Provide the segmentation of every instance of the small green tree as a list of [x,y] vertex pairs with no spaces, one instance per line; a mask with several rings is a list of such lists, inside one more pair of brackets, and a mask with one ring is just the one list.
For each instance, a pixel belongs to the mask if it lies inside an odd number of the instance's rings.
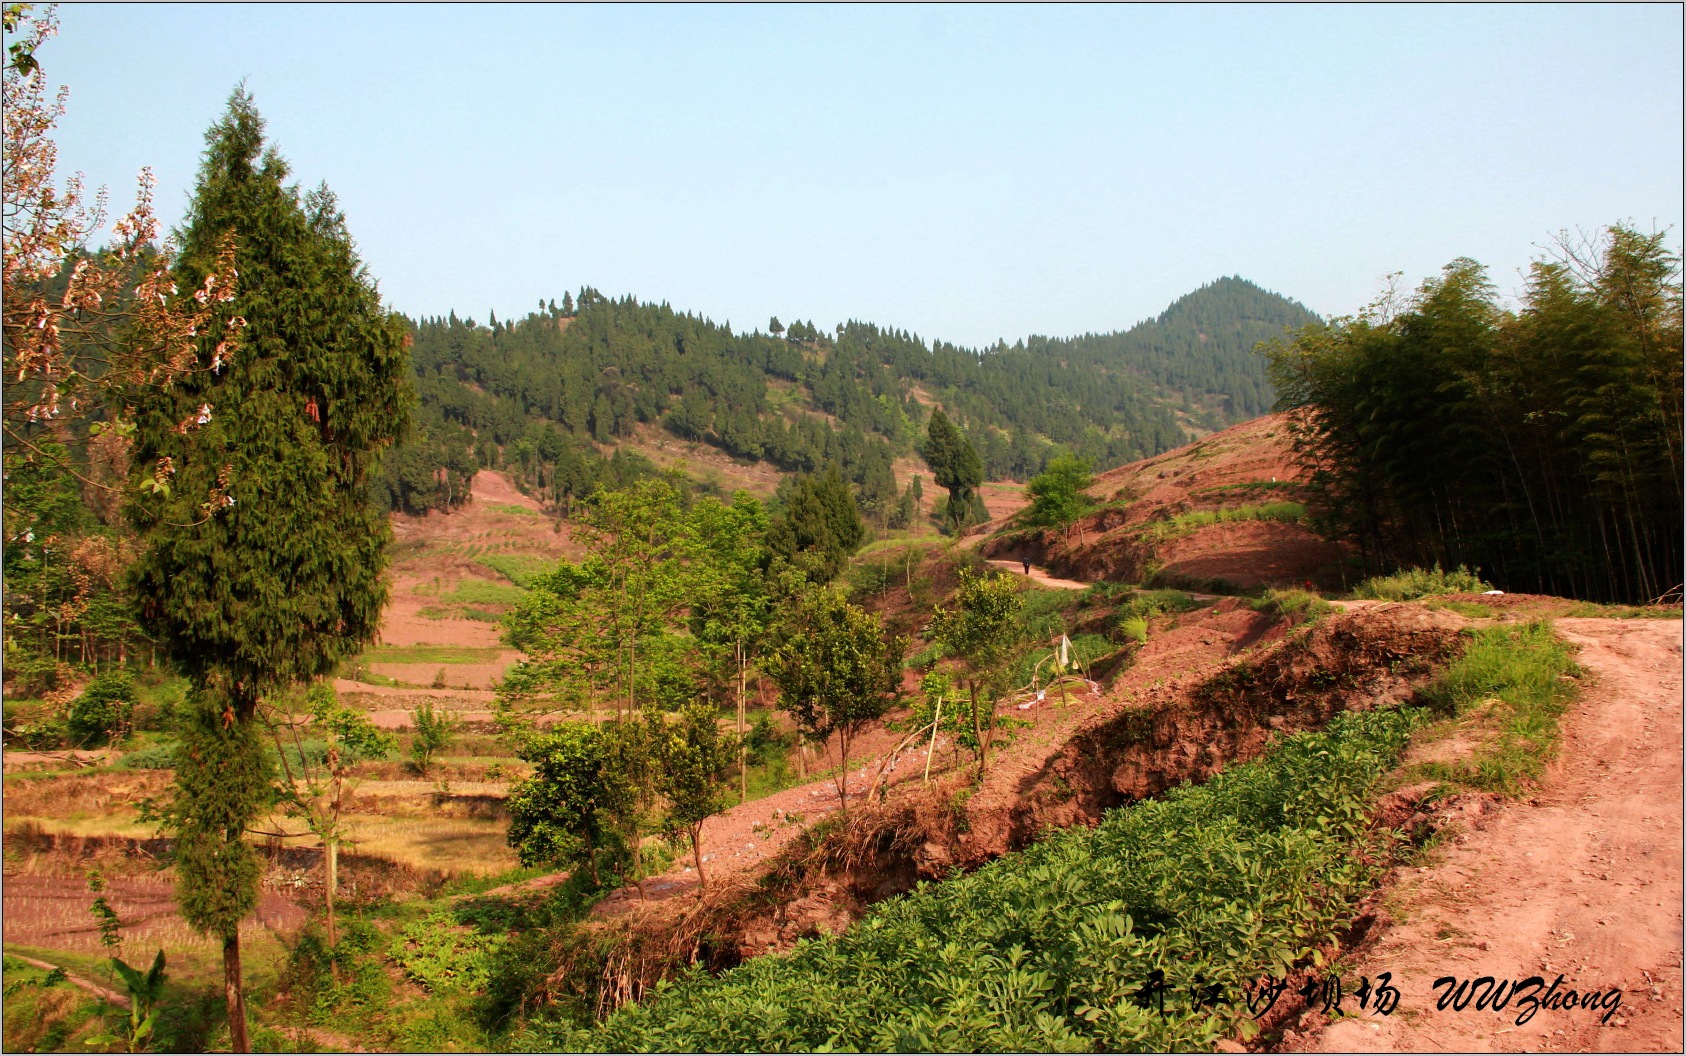
[[1032,500],[1023,515],[1027,524],[1055,527],[1067,527],[1082,514],[1089,504],[1085,492],[1092,482],[1090,462],[1069,453],[1061,453],[1049,461],[1043,471],[1029,482],[1025,490]]
[[691,514],[699,558],[693,570],[691,617],[693,635],[704,648],[704,662],[717,682],[730,680],[735,705],[739,766],[740,802],[747,800],[746,680],[750,666],[768,627],[772,602],[760,570],[765,558],[766,516],[757,500],[740,491],[729,508],[707,498],[697,503]]
[[960,658],[965,671],[980,778],[987,766],[987,758],[997,724],[994,705],[1003,687],[1001,683],[1022,633],[1018,615],[1023,604],[1010,575],[979,575],[963,569],[953,609],[937,609],[929,626],[932,637],[943,645],[948,655]]
[[410,754],[418,772],[425,776],[428,772],[436,755],[451,744],[455,737],[455,715],[446,709],[435,709],[431,701],[425,700],[409,713],[413,732],[410,747]]
[[519,756],[535,766],[532,776],[513,785],[506,803],[512,819],[507,839],[523,865],[586,866],[595,885],[601,885],[600,860],[603,851],[613,851],[620,834],[628,828],[627,816],[636,809],[636,792],[629,775],[615,766],[617,724],[562,722],[542,734],[530,738],[520,747]]
[[836,777],[840,805],[846,810],[847,772],[852,742],[868,723],[881,717],[898,697],[903,641],[887,635],[881,618],[849,604],[840,593],[831,588],[810,586],[799,594],[792,613],[781,632],[779,644],[767,662],[766,670],[781,691],[781,708],[791,715],[804,739],[823,745],[835,733],[841,763]]
[[705,821],[725,806],[724,780],[733,755],[732,746],[721,736],[714,707],[704,701],[695,701],[682,708],[677,721],[665,723],[657,747],[657,755],[660,762],[659,789],[668,802],[663,827],[671,834],[684,833],[690,842],[702,892],[706,892],[707,882],[701,850],[701,830]]
[[[324,893],[329,956],[337,949],[336,905],[339,849],[345,833],[341,818],[346,795],[356,787],[351,779],[352,769],[359,762],[383,759],[396,749],[396,738],[372,725],[365,713],[342,705],[328,679],[313,683],[307,693],[308,724],[283,714],[268,723],[281,767],[280,799],[286,814],[303,821],[310,832],[321,841],[324,851]],[[313,765],[305,747],[301,732],[307,730],[326,743],[321,765]],[[283,728],[290,734],[293,752],[286,752],[281,739]],[[333,961],[333,973],[338,982],[338,961]]]

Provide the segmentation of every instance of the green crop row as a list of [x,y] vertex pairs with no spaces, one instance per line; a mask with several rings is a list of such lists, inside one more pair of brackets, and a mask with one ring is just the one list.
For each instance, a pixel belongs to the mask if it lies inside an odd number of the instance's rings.
[[[1414,712],[1382,711],[1341,716],[1324,732],[1291,736],[1258,762],[1233,767],[1208,782],[1112,812],[1093,830],[1068,830],[982,868],[881,904],[843,935],[804,941],[789,955],[761,957],[717,977],[698,971],[662,987],[646,1003],[625,1007],[595,1027],[538,1020],[516,1044],[587,1051],[789,1051],[793,1050],[968,1051],[1190,1050],[1243,1028],[1242,987],[1262,974],[1283,972],[1333,935],[1377,874],[1366,810],[1372,785],[1394,766],[1418,720]],[[1235,1005],[1197,1008],[1188,997],[1195,987],[1217,986]],[[1164,973],[1164,1008],[1139,998],[1156,971]]]

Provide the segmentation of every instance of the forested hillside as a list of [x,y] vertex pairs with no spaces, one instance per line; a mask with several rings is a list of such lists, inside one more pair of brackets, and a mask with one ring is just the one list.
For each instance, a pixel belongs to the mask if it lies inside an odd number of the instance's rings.
[[412,321],[413,359],[421,405],[417,435],[389,460],[386,493],[390,504],[414,511],[461,502],[476,467],[507,468],[525,485],[564,507],[608,473],[620,480],[638,473],[635,460],[610,470],[602,456],[645,424],[792,472],[810,472],[834,462],[857,488],[865,510],[888,510],[898,498],[891,460],[911,453],[934,404],[948,409],[980,453],[988,479],[1027,479],[1059,448],[1069,449],[1102,469],[1163,451],[1186,441],[1189,429],[1210,430],[1263,413],[1273,397],[1253,345],[1314,319],[1304,307],[1238,278],[1225,278],[1183,297],[1159,316],[1126,331],[1068,339],[1034,338],[977,351],[854,320],[829,333],[800,320],[746,333],[667,306],[605,296],[588,287],[512,322],[446,316]]

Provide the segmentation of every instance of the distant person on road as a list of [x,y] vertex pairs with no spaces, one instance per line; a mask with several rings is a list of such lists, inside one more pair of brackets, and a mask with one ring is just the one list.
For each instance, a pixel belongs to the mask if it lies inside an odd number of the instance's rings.
[[1025,576],[1026,574],[1027,578],[1031,572],[1031,565],[1027,558],[1022,561]]

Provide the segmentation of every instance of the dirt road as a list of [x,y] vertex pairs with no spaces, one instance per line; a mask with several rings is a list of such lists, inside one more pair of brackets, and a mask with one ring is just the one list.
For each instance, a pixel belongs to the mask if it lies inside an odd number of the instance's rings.
[[[1682,627],[1677,621],[1562,618],[1556,626],[1577,647],[1590,684],[1564,720],[1560,754],[1534,796],[1475,815],[1426,868],[1414,870],[1384,903],[1395,922],[1343,977],[1353,980],[1389,971],[1400,994],[1399,1009],[1387,1018],[1363,1013],[1333,1022],[1319,1034],[1286,1038],[1288,1051],[1473,1052],[1494,1051],[1680,1051],[1682,1047]],[[1556,993],[1596,993],[1599,1007],[1541,1008],[1519,1025],[1527,1004],[1519,998],[1502,1011],[1435,1007],[1456,984],[1433,985],[1445,977],[1523,981],[1538,975],[1543,985],[1530,993],[1542,999],[1560,975]]]
[[[1066,589],[1086,589],[1092,584],[1084,582],[1055,577],[1041,569],[1032,566],[1027,578],[1042,586]],[[1025,575],[1023,561],[991,559],[988,564],[1021,575]]]

